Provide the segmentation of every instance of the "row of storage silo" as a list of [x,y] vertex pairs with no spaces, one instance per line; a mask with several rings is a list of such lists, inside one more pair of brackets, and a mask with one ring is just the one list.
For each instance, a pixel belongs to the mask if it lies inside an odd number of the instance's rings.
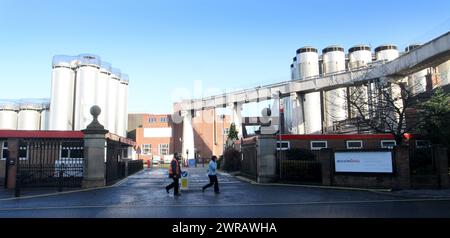
[[[329,75],[348,70],[356,69],[367,66],[374,61],[385,62],[393,60],[399,57],[400,53],[396,46],[392,44],[386,44],[375,48],[373,54],[369,45],[358,45],[351,47],[346,55],[343,47],[334,45],[324,48],[320,57],[317,49],[308,46],[298,49],[291,65],[291,80],[303,80],[320,75]],[[348,110],[348,104],[346,100],[347,94],[357,90],[359,95],[363,96],[359,100],[369,100],[369,97],[377,97],[374,95],[368,95],[368,89],[374,90],[375,84],[369,84],[366,86],[350,87],[348,92],[346,88],[341,88],[333,90],[325,91],[323,97],[317,92],[313,92],[300,95],[299,99],[294,99],[292,95],[289,100],[295,105],[295,100],[301,100],[297,102],[298,106],[296,110],[301,117],[296,130],[291,130],[300,133],[310,134],[322,132],[322,126],[331,127],[334,122],[344,120],[357,114],[351,110]],[[448,84],[450,76],[450,61],[447,61],[433,68],[426,68],[408,76],[401,80],[407,84],[409,92],[414,95],[425,91],[435,87],[439,84],[443,85]],[[413,44],[408,46],[402,54],[407,54],[421,45]],[[438,78],[436,82],[432,81],[431,74],[437,74]],[[324,111],[322,115],[319,105],[320,106],[323,99],[324,107]],[[400,93],[394,88],[392,88],[392,93]],[[370,108],[364,108],[367,112]],[[322,121],[326,122],[322,125]]]
[[[348,55],[346,55],[343,47],[336,45],[328,46],[322,50],[322,54],[320,57],[317,49],[313,47],[307,46],[298,49],[291,65],[291,80],[303,80],[320,75],[326,75],[340,72],[351,69],[355,69],[366,66],[373,61],[391,61],[399,56],[399,52],[396,46],[391,44],[378,46],[375,50],[375,54],[372,54],[371,49],[368,45],[358,45],[351,47],[348,51]],[[299,107],[298,111],[301,111],[302,117],[299,123],[299,127],[296,131],[299,133],[312,134],[322,132],[322,121],[325,120],[327,128],[332,126],[334,121],[340,121],[347,118],[348,111],[346,99],[347,88],[340,88],[324,92],[323,98],[324,102],[324,111],[323,116],[321,110],[321,97],[320,92],[312,92],[301,95]]]
[[49,116],[49,99],[22,99],[20,100],[0,100],[0,130],[48,130]]
[[347,55],[345,53],[343,47],[336,45],[328,46],[322,50],[322,54],[320,57],[317,49],[308,46],[298,49],[291,65],[291,78],[294,80],[303,79],[321,74],[328,74],[346,70],[359,68],[365,66],[373,61],[391,61],[399,56],[399,52],[396,45],[386,44],[375,48],[375,54],[372,54],[370,45],[357,45],[350,48]]
[[88,54],[84,54],[76,56],[70,56],[58,55],[53,57],[52,72],[52,83],[49,126],[49,130],[84,130],[92,121],[92,116],[89,109],[94,105],[98,105],[101,109],[101,113],[98,118],[99,122],[108,130],[112,133],[125,137],[127,125],[127,102],[129,77],[125,74],[121,73],[120,69],[112,68],[110,64],[101,60],[99,56]]

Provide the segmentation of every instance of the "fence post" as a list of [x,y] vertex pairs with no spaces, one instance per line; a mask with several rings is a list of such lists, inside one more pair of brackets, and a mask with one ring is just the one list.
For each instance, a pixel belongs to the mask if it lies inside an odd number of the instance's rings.
[[98,122],[97,118],[101,111],[98,106],[93,106],[90,111],[94,118],[92,122],[89,124],[85,130],[83,130],[84,136],[84,174],[82,184],[82,188],[100,187],[105,186],[105,165],[104,161],[105,155],[105,145],[106,141],[105,134],[109,132]]
[[58,176],[59,174],[58,179],[58,192],[62,192],[63,188],[63,179],[64,171],[62,169],[64,169],[63,165],[61,170],[60,169]]
[[125,169],[125,177],[128,177],[129,173],[129,165],[128,161],[130,160],[126,159],[124,160],[125,166],[124,165]]

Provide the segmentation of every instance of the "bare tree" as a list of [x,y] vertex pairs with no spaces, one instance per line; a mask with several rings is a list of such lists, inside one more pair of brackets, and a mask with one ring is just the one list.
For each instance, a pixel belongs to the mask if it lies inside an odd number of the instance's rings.
[[413,93],[413,87],[407,83],[406,78],[384,78],[369,82],[365,85],[359,85],[352,88],[347,96],[347,100],[350,107],[351,116],[357,119],[357,123],[367,126],[377,133],[389,133],[393,135],[398,146],[403,143],[404,134],[413,132],[415,128],[416,123],[407,122],[407,116],[409,120],[413,117],[418,120],[414,115],[412,116],[410,112],[414,111],[418,103],[419,99],[416,93]]

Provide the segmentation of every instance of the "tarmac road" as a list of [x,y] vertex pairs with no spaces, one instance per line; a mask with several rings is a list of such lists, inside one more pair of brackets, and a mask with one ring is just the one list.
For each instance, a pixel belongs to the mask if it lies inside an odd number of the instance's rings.
[[189,168],[190,180],[188,191],[182,191],[182,196],[174,198],[172,190],[168,195],[163,187],[172,181],[167,178],[166,169],[153,168],[144,170],[131,176],[112,187],[78,192],[70,192],[44,196],[0,199],[0,217],[59,218],[209,218],[338,218],[344,217],[359,218],[411,218],[450,217],[450,197],[434,197],[400,196],[396,194],[365,191],[341,190],[295,186],[273,185],[258,185],[245,182],[225,173],[219,174],[220,194],[214,194],[212,187],[202,194],[201,187],[208,182],[206,175],[205,168]]

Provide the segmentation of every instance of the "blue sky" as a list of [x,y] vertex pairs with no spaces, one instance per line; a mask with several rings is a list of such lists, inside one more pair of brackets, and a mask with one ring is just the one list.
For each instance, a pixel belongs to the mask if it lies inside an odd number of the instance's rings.
[[320,49],[333,44],[343,45],[347,49],[355,44],[366,43],[374,47],[384,43],[395,43],[402,49],[410,43],[427,41],[450,30],[450,0],[408,1],[306,1],[279,0],[275,1],[249,0],[164,0],[92,1],[80,0],[76,1],[62,0],[55,1],[37,0],[0,0],[0,76],[2,92],[0,98],[13,99],[50,97],[52,56],[58,54],[76,55],[82,53],[95,53],[130,75],[129,98],[129,112],[171,113],[173,93],[177,87],[194,93],[195,82],[204,89],[211,88],[226,90],[256,86],[290,79],[289,66],[297,48],[310,44]]

